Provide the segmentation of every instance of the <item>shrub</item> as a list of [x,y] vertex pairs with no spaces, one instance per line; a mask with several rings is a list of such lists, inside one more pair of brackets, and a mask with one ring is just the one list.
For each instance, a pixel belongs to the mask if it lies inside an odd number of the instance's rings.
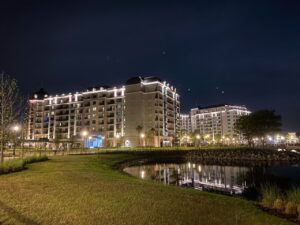
[[15,159],[17,160],[12,160],[6,161],[1,165],[0,166],[0,174],[7,174],[7,173],[19,171],[24,169],[25,167],[25,162],[21,159]]
[[33,156],[26,157],[24,160],[25,164],[29,164],[31,163],[44,161],[48,160],[48,157],[45,155],[40,155],[42,156],[37,155],[33,155]]
[[287,192],[287,199],[290,203],[288,211],[287,209],[285,210],[290,212],[286,212],[287,214],[292,215],[297,215],[297,211],[298,213],[298,217],[300,220],[300,190],[298,187],[297,189],[293,189]]
[[48,157],[45,155],[39,156],[35,155],[33,156],[27,157],[23,159],[14,159],[12,160],[6,161],[2,164],[0,164],[0,174],[5,174],[13,172],[21,171],[21,170],[25,169],[26,164],[48,160]]
[[283,211],[285,208],[285,203],[283,199],[284,198],[277,198],[274,203],[273,208],[277,210]]
[[279,191],[277,187],[277,186],[272,185],[268,184],[261,187],[262,193],[262,201],[261,203],[263,207],[268,208],[273,208],[274,203],[277,198],[279,195]]
[[293,216],[297,215],[297,205],[294,203],[290,201],[288,201],[285,206],[285,213],[288,215],[293,215]]
[[296,189],[293,189],[287,192],[287,200],[296,204],[296,205],[300,204],[300,189],[298,188],[294,188]]

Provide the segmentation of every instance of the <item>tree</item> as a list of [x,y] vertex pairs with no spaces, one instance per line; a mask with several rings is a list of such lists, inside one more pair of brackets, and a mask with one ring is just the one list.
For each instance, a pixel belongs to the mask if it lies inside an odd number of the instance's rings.
[[19,96],[19,91],[17,81],[6,74],[2,73],[0,79],[0,143],[1,161],[2,164],[4,160],[4,149],[5,145],[9,140],[10,133],[12,124],[18,120],[21,115],[22,111],[22,102]]
[[141,137],[140,136],[143,129],[144,128],[140,125],[139,124],[136,128],[136,130],[138,133],[138,141],[139,145],[141,145],[140,141]]
[[280,115],[276,115],[274,110],[270,111],[271,110],[260,110],[248,115],[242,116],[236,121],[235,125],[235,129],[242,135],[247,139],[249,145],[253,144],[253,138],[256,137],[264,137],[265,135],[280,131],[282,125],[281,121],[281,117]]
[[147,145],[149,146],[154,145],[154,138],[156,134],[156,132],[154,128],[152,128],[146,133],[147,141]]
[[71,134],[69,139],[68,140],[68,141],[70,145],[70,150],[72,150],[75,146],[78,141],[78,136]]

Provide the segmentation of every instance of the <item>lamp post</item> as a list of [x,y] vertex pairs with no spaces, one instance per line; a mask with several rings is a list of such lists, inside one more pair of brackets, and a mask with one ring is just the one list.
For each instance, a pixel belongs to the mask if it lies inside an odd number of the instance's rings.
[[118,147],[119,143],[120,135],[118,132],[115,137],[116,137],[116,147]]
[[83,149],[85,146],[84,145],[87,137],[88,135],[88,131],[85,130],[81,132],[81,135],[83,139]]
[[18,125],[16,125],[12,127],[12,130],[14,134],[14,141],[13,154],[14,159],[15,157],[16,146],[17,140],[17,134],[20,130],[20,126]]
[[196,136],[198,146],[200,149],[200,135],[198,133]]
[[100,147],[106,147],[105,140],[105,136],[102,136],[102,146]]
[[146,134],[142,133],[141,132],[140,137],[142,140],[142,145],[144,148],[144,141],[145,135]]

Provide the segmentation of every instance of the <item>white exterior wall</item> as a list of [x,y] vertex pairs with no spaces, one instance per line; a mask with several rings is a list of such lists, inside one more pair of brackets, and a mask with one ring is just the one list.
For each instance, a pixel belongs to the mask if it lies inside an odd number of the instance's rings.
[[184,132],[189,133],[192,131],[191,120],[191,116],[188,114],[180,114],[180,118],[179,123],[180,131]]
[[[151,145],[160,146],[162,142],[167,141],[171,144],[173,139],[177,134],[179,127],[179,96],[175,89],[165,82],[156,81],[152,82],[143,81],[137,84],[119,87],[109,88],[95,88],[80,92],[51,96],[46,96],[41,99],[34,98],[29,101],[29,118],[27,140],[49,139],[50,141],[58,139],[64,141],[74,137],[80,139],[81,130],[88,131],[89,135],[100,135],[105,137],[104,143],[107,145],[108,141],[110,146],[125,145],[125,141],[128,140],[131,146]],[[136,128],[140,124],[143,128],[143,133],[147,133],[150,129],[154,128],[156,133],[154,143],[139,143],[139,139]]]
[[[124,135],[124,87],[106,89],[102,88],[89,90],[83,92],[65,95],[65,94],[47,97],[42,100],[31,99],[29,102],[30,107],[29,112],[29,119],[27,139],[32,140],[38,140],[42,138],[47,138],[51,140],[57,139],[62,140],[67,140],[73,136],[79,138],[80,138],[80,132],[84,130],[88,131],[90,135],[101,135],[111,142],[111,145],[116,145],[117,137]],[[42,104],[42,113],[35,112],[41,107]],[[36,124],[38,124],[38,130]]]
[[242,106],[226,105],[221,106],[202,108],[201,109],[197,108],[191,109],[191,121],[192,131],[198,130],[200,134],[208,134],[213,136],[217,135],[222,136],[232,136],[235,134],[234,125],[237,119],[241,116],[250,114],[250,111],[246,107]]

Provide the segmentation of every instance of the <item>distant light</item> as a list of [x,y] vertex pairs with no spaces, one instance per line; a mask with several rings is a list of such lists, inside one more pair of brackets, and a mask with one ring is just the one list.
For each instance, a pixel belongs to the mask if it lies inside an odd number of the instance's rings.
[[13,127],[13,131],[16,132],[18,132],[20,130],[20,126],[17,125]]
[[81,134],[81,136],[86,137],[88,134],[88,132],[86,131],[82,131]]
[[273,141],[273,138],[270,136],[267,137],[269,141]]
[[198,171],[201,172],[202,170],[202,168],[200,164],[198,167]]
[[145,134],[143,133],[139,135],[141,136],[139,137],[144,138],[145,136]]

